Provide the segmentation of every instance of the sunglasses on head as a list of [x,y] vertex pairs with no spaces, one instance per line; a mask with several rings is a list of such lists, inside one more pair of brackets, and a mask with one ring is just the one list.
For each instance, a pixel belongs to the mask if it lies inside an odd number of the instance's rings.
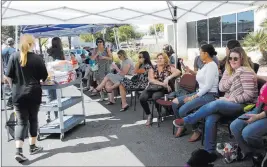
[[229,57],[229,61],[233,60],[234,61],[238,61],[240,59],[237,57]]
[[97,43],[103,43],[103,41],[97,41]]

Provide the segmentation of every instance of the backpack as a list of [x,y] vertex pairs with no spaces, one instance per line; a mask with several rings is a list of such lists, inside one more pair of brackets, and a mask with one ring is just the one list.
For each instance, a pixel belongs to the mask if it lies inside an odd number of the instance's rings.
[[[15,138],[15,126],[17,125],[16,114],[15,112],[12,112],[10,115],[9,119],[6,124],[6,127],[9,131],[9,133],[14,140]],[[26,129],[27,128],[26,132],[27,131],[28,133],[28,129],[29,125],[27,125]],[[25,138],[28,138],[28,134],[27,132]]]
[[10,56],[9,50],[7,50],[6,54],[2,55],[3,69],[4,74],[6,75],[6,71],[7,69],[8,63]]

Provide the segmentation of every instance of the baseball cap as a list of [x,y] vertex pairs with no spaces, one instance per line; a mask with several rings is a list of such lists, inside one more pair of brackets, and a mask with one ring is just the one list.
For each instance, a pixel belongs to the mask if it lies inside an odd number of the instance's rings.
[[7,44],[9,45],[13,45],[14,43],[14,39],[12,38],[8,38],[6,41]]

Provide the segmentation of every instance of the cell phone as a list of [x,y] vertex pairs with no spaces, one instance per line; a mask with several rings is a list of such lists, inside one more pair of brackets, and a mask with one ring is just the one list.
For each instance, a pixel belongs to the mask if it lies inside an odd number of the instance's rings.
[[180,63],[183,69],[184,69],[185,71],[186,67],[183,62],[183,59],[180,59]]
[[238,119],[242,120],[246,120],[244,121],[249,120],[249,117],[243,116],[242,117],[238,117]]

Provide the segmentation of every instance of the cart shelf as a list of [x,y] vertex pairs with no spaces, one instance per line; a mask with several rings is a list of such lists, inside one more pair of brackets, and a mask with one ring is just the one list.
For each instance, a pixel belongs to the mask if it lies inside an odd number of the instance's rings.
[[47,104],[41,104],[40,109],[40,110],[45,111],[58,111],[58,110],[62,111],[67,109],[81,102],[82,102],[82,97],[78,96],[74,96],[70,97],[62,97],[61,100],[62,106],[60,107],[59,108],[57,100],[55,100]]

